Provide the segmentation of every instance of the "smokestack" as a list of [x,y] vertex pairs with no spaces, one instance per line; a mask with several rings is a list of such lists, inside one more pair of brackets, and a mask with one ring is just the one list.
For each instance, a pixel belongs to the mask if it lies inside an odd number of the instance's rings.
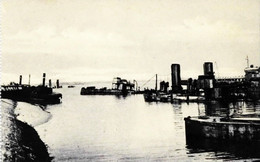
[[157,92],[157,75],[156,73],[156,78],[155,89]]
[[171,73],[172,79],[172,90],[173,92],[177,92],[182,89],[181,86],[180,70],[180,65],[178,64],[172,64],[171,67],[171,71],[172,75]]
[[45,79],[46,75],[47,74],[43,73],[43,88],[45,85]]
[[49,85],[50,89],[52,87],[52,83],[50,78],[49,80]]
[[22,85],[22,75],[20,75],[19,80],[19,85]]
[[161,81],[160,84],[160,91],[163,91],[164,89],[165,82],[163,81]]
[[59,85],[59,79],[57,79],[56,84],[57,84],[57,88],[61,87]]
[[207,76],[213,76],[214,75],[213,68],[213,63],[211,62],[205,62],[203,66],[204,68],[204,75]]

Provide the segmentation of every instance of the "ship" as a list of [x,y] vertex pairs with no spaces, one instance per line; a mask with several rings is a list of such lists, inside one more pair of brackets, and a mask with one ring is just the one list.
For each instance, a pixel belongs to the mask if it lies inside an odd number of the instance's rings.
[[242,117],[244,116],[230,118],[220,117],[208,116],[190,117],[184,118],[185,122],[186,138],[189,139],[209,139],[230,140],[234,140],[236,141],[241,140],[256,141],[260,141],[260,121],[259,114],[254,117]]
[[[194,79],[190,78],[186,80],[181,80],[180,73],[180,64],[172,64],[171,67],[172,85],[172,89],[168,91],[163,90],[169,87],[164,88],[164,87],[161,83],[164,84],[163,82],[160,83],[160,89],[161,90],[157,90],[157,79],[156,82],[156,88],[152,90],[145,90],[144,95],[145,101],[151,102],[155,101],[172,102],[176,101],[195,102],[202,102],[215,100],[216,101],[230,101],[247,100],[247,101],[260,99],[260,67],[252,65],[244,69],[245,75],[240,77],[224,78],[215,78],[212,62],[205,62],[203,66],[204,74],[198,76],[198,79]],[[183,86],[186,86],[187,88],[183,90]]]
[[[185,118],[186,139],[211,139],[235,141],[260,141],[260,114],[255,112],[251,114],[235,114],[231,115],[227,114],[225,117],[221,116],[215,116],[211,114],[206,114],[205,116],[191,117],[190,116]],[[224,103],[235,103],[239,101],[244,102],[252,101],[252,103],[258,103],[260,98],[260,67],[252,65],[248,66],[244,69],[245,75],[243,78],[232,78],[217,80],[217,88],[215,89],[220,90],[219,96],[220,96],[218,101]],[[229,112],[229,107],[225,107],[226,111]],[[217,98],[211,96],[207,98],[215,99]]]
[[68,85],[68,88],[75,88],[75,86],[73,85]]
[[119,77],[115,77],[113,80],[112,85],[112,89],[107,89],[109,88],[105,87],[99,89],[94,86],[82,87],[81,90],[80,94],[83,95],[127,95],[132,93],[136,91],[134,91],[135,84],[131,83],[132,82],[125,80],[127,79],[122,79]]
[[155,74],[156,79],[155,80],[155,89],[145,89],[143,92],[144,100],[147,102],[167,102],[171,101],[171,96],[168,90],[169,84],[169,82],[162,81],[160,82],[160,86],[158,90],[157,87],[157,74]]
[[17,101],[22,101],[31,103],[36,104],[43,104],[41,105],[50,104],[56,104],[61,103],[62,95],[61,93],[54,93],[52,88],[50,87],[45,86],[45,78],[46,74],[44,72],[43,77],[43,84],[41,85],[36,86],[32,86],[28,84],[22,84],[22,76],[20,76],[20,80],[19,83],[12,82],[8,85],[2,85],[1,88],[1,98],[11,99]]

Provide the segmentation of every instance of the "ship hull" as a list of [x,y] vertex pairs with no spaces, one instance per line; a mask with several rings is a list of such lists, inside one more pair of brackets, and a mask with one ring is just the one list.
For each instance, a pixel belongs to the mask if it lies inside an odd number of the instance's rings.
[[240,121],[239,120],[235,121],[220,121],[219,122],[217,118],[213,118],[203,119],[187,117],[187,118],[183,119],[185,120],[186,138],[189,139],[211,139],[232,140],[239,140],[256,141],[260,141],[260,123],[253,121],[248,120]]

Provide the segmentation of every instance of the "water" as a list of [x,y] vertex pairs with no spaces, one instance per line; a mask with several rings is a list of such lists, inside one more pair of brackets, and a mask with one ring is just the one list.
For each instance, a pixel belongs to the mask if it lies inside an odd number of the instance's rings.
[[[191,116],[195,116],[205,113],[209,113],[205,109],[208,105],[193,103],[172,104],[170,103],[145,103],[142,95],[133,95],[125,97],[107,96],[80,96],[80,86],[73,88],[64,88],[54,90],[63,93],[62,103],[57,105],[51,105],[44,107],[45,111],[51,115],[43,124],[36,124],[35,128],[39,134],[44,143],[48,145],[50,154],[54,157],[54,161],[190,161],[195,160],[199,161],[212,160],[230,160],[241,159],[245,160],[260,159],[257,151],[246,148],[242,145],[224,144],[212,141],[205,141],[189,143],[186,142],[185,134],[184,117]],[[255,112],[259,112],[260,108],[259,104],[251,104],[249,109],[244,110],[247,105],[238,103],[240,111]],[[214,114],[222,113],[219,109]],[[23,114],[19,108],[19,113]],[[249,148],[256,148],[254,146]]]

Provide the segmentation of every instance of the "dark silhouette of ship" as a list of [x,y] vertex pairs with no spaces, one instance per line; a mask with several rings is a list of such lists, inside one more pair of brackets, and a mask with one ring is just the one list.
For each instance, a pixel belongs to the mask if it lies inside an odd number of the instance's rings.
[[32,86],[24,84],[22,84],[22,76],[20,76],[20,79],[19,84],[17,83],[12,82],[8,85],[2,85],[1,88],[1,98],[12,99],[12,100],[21,101],[38,104],[56,104],[61,102],[62,94],[60,93],[54,93],[52,88],[45,85],[45,78],[46,74],[44,72],[43,77],[43,84],[41,85],[36,86]]
[[94,86],[90,86],[85,88],[86,87],[82,87],[81,90],[80,94],[83,95],[127,95],[135,91],[134,90],[135,85],[129,81],[125,80],[127,79],[122,79],[119,77],[117,77],[113,79],[112,85],[112,89],[107,89],[107,87],[102,88],[98,89]]
[[[145,90],[144,95],[145,101],[151,102],[153,101],[172,102],[176,100],[181,101],[185,101],[189,102],[192,101],[199,102],[215,100],[222,101],[252,100],[260,100],[260,67],[255,66],[251,65],[250,67],[245,68],[245,75],[241,77],[225,78],[221,78],[216,79],[214,74],[212,62],[205,62],[203,66],[204,74],[198,76],[198,79],[194,79],[190,78],[187,80],[181,80],[180,73],[180,64],[172,64],[171,67],[172,85],[172,89],[168,91],[163,82],[160,85],[160,90],[157,90],[157,82],[154,90]],[[181,88],[184,84],[187,88],[185,89]]]

